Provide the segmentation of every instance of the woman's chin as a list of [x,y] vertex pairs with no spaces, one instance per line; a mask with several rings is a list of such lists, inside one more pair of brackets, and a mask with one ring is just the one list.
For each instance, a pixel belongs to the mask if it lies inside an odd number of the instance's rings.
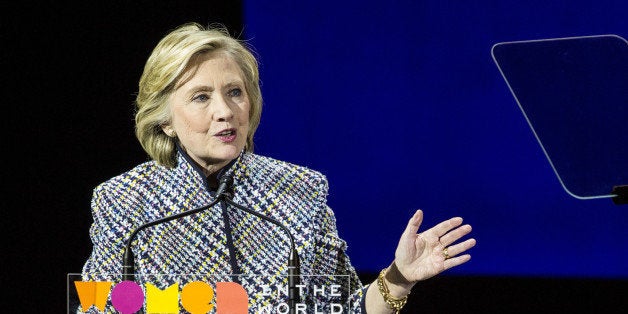
[[241,151],[241,150],[234,146],[230,147],[226,147],[217,152],[213,154],[215,158],[216,159],[224,161],[230,161],[238,157]]

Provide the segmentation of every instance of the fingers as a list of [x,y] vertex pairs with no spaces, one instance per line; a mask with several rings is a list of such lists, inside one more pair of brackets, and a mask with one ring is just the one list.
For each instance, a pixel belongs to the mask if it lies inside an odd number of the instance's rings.
[[[439,240],[442,245],[446,247],[468,234],[472,231],[472,227],[470,225],[466,224],[449,231],[440,237],[440,240]],[[463,222],[461,218],[460,223]]]
[[438,224],[432,228],[438,237],[440,238],[454,228],[458,227],[462,224],[463,220],[461,217],[455,217],[444,221]]
[[[435,238],[436,239],[445,246],[454,242],[455,240],[460,238],[460,236],[457,236],[457,233],[445,237],[445,239],[440,239],[443,237],[451,230],[461,225],[463,221],[461,217],[455,217],[444,221],[425,231],[423,234],[427,235],[431,238]],[[443,243],[443,240],[450,241],[446,244]],[[467,228],[466,226],[463,230]]]
[[[474,246],[476,242],[475,239],[469,239],[463,242],[453,245],[451,245],[463,237],[467,235],[472,231],[472,227],[468,224],[462,225],[463,219],[460,217],[453,217],[438,224],[422,233],[437,242],[442,248],[447,248],[450,259],[464,252]],[[422,210],[417,210],[413,216],[409,221],[404,233],[404,237],[414,237],[417,233],[420,226],[423,220],[423,214]],[[463,259],[457,259],[458,262]]]
[[410,219],[404,232],[404,236],[415,236],[423,220],[423,214],[422,210],[418,209],[415,213]]
[[455,267],[464,263],[470,260],[471,258],[472,257],[468,254],[464,254],[464,255],[453,257],[445,260],[444,263],[444,270],[446,270]]
[[459,243],[450,246],[446,246],[447,252],[450,257],[449,259],[450,259],[463,253],[475,246],[476,242],[476,240],[472,238]]
[[468,254],[458,255],[465,252],[476,245],[476,240],[472,238],[458,244],[447,247],[447,252],[450,257],[444,260],[444,268],[447,269],[460,265],[470,260],[471,256]]

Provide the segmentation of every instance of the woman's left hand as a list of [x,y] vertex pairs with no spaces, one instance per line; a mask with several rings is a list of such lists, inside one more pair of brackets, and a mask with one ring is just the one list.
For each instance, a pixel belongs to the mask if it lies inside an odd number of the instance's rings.
[[417,281],[428,279],[446,270],[469,261],[471,257],[466,252],[476,244],[476,240],[472,238],[459,243],[454,243],[471,232],[472,228],[469,224],[462,225],[463,219],[459,216],[444,221],[425,231],[417,233],[423,220],[423,211],[418,209],[409,222],[401,237],[395,253],[394,265],[398,274],[404,278],[395,278],[402,281],[397,283],[411,288]]

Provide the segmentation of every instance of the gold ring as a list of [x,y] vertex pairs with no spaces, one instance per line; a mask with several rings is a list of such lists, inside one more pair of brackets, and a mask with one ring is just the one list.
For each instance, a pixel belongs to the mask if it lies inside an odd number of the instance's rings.
[[443,249],[443,255],[445,259],[449,259],[450,257],[448,253],[448,249],[447,247]]

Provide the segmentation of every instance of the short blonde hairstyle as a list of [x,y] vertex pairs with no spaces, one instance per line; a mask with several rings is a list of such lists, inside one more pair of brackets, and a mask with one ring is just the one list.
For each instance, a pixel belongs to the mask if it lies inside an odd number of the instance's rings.
[[230,36],[227,30],[223,26],[204,27],[197,23],[186,23],[176,28],[161,39],[150,55],[145,65],[144,70],[139,82],[139,88],[135,103],[136,107],[135,122],[135,133],[140,143],[149,156],[159,164],[171,168],[176,166],[176,138],[167,136],[160,127],[171,120],[171,114],[168,104],[169,95],[175,91],[175,85],[187,69],[191,60],[201,54],[213,52],[225,53],[234,59],[242,73],[246,90],[251,107],[249,114],[249,129],[246,142],[245,151],[253,152],[253,137],[261,119],[262,100],[259,82],[259,73],[257,60],[253,54],[253,50],[243,42]]

